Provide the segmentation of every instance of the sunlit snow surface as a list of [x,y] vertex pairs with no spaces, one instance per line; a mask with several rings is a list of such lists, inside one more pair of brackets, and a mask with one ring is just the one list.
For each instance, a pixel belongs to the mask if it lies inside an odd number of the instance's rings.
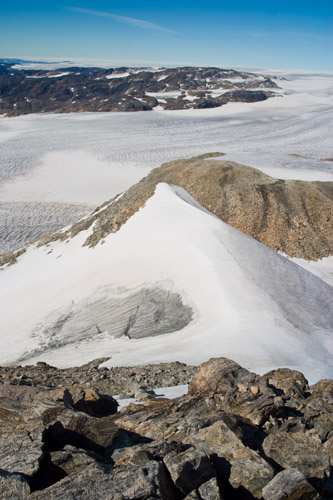
[[[313,275],[249,237],[229,226],[199,206],[184,190],[164,184],[159,184],[153,197],[116,233],[111,234],[93,249],[81,246],[88,233],[80,234],[68,242],[56,242],[47,247],[31,248],[20,258],[18,263],[2,271],[0,295],[0,327],[1,331],[0,352],[0,363],[23,361],[29,363],[41,360],[60,366],[80,364],[99,356],[112,356],[110,363],[114,366],[176,360],[196,364],[211,357],[226,356],[253,370],[262,371],[273,366],[288,366],[300,369],[311,379],[333,376],[332,302],[332,288]],[[156,286],[181,295],[184,303],[193,310],[192,321],[179,331],[140,339],[129,339],[125,333],[117,338],[109,331],[99,327],[99,314],[93,320],[98,327],[87,339],[86,335],[69,337],[66,346],[61,332],[54,334],[54,327],[71,320],[71,311],[94,301],[101,290],[111,296],[126,290],[150,289]]]
[[[333,103],[333,74],[325,73],[318,74],[304,73],[286,75],[280,72],[279,77],[287,76],[288,80],[277,80],[280,96],[257,103],[231,103],[220,108],[201,110],[165,111],[158,109],[151,112],[125,113],[40,114],[8,118],[0,117],[0,252],[18,247],[26,240],[59,227],[62,212],[64,225],[68,224],[68,213],[73,221],[136,182],[163,162],[213,151],[227,153],[226,158],[259,168],[272,176],[310,180],[333,180],[333,163],[320,160],[332,157]],[[19,209],[11,203],[48,203],[46,209],[41,205],[34,206],[33,221],[21,220]],[[288,154],[299,154],[308,158],[293,157]],[[52,214],[53,203],[55,207],[54,218]],[[21,211],[26,214],[26,206]]]

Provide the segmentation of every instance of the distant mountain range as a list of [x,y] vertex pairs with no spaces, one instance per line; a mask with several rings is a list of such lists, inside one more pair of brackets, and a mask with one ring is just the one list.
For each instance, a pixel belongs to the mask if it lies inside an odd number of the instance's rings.
[[31,69],[17,69],[14,65],[28,62],[17,59],[0,59],[0,114],[7,116],[15,116],[32,113],[53,112],[57,113],[86,111],[95,112],[143,111],[150,110],[158,106],[167,110],[191,109],[219,107],[230,102],[252,102],[263,101],[277,94],[273,91],[279,88],[275,77],[229,69],[185,67],[179,68],[120,68],[112,69],[77,67],[67,67],[60,69],[41,70]]

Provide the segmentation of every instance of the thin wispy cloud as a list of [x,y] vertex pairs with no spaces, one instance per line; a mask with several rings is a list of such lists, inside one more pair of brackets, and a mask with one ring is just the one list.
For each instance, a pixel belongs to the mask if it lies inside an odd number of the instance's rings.
[[115,21],[146,29],[171,33],[175,33],[175,31],[149,21],[123,16],[101,11],[76,7],[68,7],[67,10],[89,15],[94,16],[113,19]]

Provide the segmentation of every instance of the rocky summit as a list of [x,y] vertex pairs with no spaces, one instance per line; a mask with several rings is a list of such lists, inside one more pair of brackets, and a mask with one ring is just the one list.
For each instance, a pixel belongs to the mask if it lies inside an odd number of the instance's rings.
[[22,69],[8,62],[0,63],[0,114],[7,116],[15,116],[32,113],[58,112],[116,112],[148,111],[158,106],[168,110],[211,108],[221,106],[231,102],[253,102],[262,101],[278,94],[274,90],[279,89],[276,77],[228,69],[184,67],[180,68],[120,68],[112,69],[73,67],[56,70],[42,70]]
[[[281,500],[285,499],[314,500],[333,498],[331,463],[333,456],[333,380],[322,380],[310,387],[302,373],[288,369],[273,370],[260,377],[227,358],[214,358],[196,368],[177,363],[108,369],[99,366],[106,359],[100,359],[80,367],[62,370],[40,363],[35,366],[0,368],[0,499],[59,499],[142,500],[146,499],[227,500]],[[187,395],[172,399],[154,397],[153,389],[158,385],[165,385],[189,382]],[[136,395],[141,404],[132,404],[117,411],[117,402],[111,395],[112,391],[133,394],[133,381],[146,384]]]
[[[91,227],[92,231],[84,244],[93,247],[111,233],[117,232],[124,223],[141,208],[154,193],[157,184],[162,182],[182,187],[203,207],[230,225],[252,237],[276,251],[283,252],[289,256],[312,260],[317,260],[333,254],[333,183],[275,179],[254,168],[214,157],[223,155],[223,153],[209,153],[189,159],[185,159],[169,162],[154,170],[123,194],[97,208],[92,214],[75,223],[69,229],[61,230],[38,240],[39,246],[58,240],[66,240]],[[0,258],[0,265],[13,263],[26,249],[22,248],[16,251],[3,254]]]

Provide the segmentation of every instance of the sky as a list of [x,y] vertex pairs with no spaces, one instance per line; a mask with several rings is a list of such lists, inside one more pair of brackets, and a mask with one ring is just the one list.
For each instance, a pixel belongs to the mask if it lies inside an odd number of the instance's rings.
[[108,61],[122,65],[131,64],[184,65],[236,67],[303,69],[325,71],[333,71],[333,0],[277,0],[273,2],[269,0],[239,0],[235,2],[222,0],[168,0],[164,2],[144,0],[140,1],[84,0],[0,0],[0,57],[19,58],[33,60],[71,60],[77,62]]

